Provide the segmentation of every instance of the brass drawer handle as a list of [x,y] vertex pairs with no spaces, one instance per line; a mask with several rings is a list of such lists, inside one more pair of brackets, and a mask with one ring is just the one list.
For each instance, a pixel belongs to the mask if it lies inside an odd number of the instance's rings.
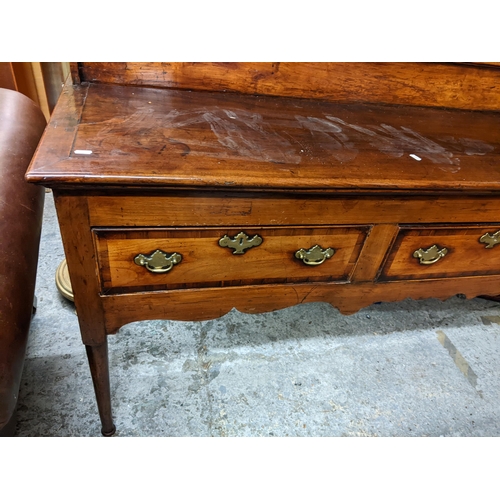
[[325,260],[333,256],[335,252],[335,250],[331,248],[323,249],[317,244],[308,250],[302,248],[295,252],[295,258],[302,260],[304,264],[314,266],[322,264]]
[[486,244],[485,248],[487,249],[491,249],[492,248],[496,245],[500,243],[500,230],[493,234],[487,233],[481,236],[479,240],[480,242]]
[[175,253],[168,254],[158,249],[148,255],[138,254],[134,259],[135,264],[145,267],[148,271],[155,273],[165,273],[170,271],[174,266],[182,261],[182,255],[174,252]]
[[227,247],[234,250],[232,254],[239,255],[244,254],[245,251],[253,247],[259,246],[263,240],[261,236],[255,235],[250,238],[245,232],[241,232],[232,238],[225,234],[219,241],[219,245],[222,247]]
[[420,259],[420,264],[428,265],[433,264],[440,260],[442,258],[448,253],[448,249],[446,248],[439,249],[436,244],[425,250],[421,248],[413,253],[413,257]]

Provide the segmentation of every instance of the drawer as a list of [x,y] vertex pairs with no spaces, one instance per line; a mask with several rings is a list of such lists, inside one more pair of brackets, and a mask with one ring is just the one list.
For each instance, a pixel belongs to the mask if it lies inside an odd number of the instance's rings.
[[357,227],[290,227],[284,228],[262,227],[187,229],[113,229],[93,229],[98,257],[102,292],[107,293],[119,293],[150,290],[295,282],[348,282],[370,226]]
[[500,274],[500,244],[500,226],[462,226],[456,227],[417,228],[413,227],[402,228],[399,233],[379,277],[379,281],[385,281],[468,276]]

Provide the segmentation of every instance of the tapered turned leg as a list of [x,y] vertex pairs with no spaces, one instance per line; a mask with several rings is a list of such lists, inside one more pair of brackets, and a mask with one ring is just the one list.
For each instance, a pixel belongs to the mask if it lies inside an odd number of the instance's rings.
[[101,431],[104,436],[111,436],[115,433],[116,429],[112,419],[110,390],[109,373],[108,350],[107,339],[104,343],[94,346],[86,345],[86,350],[91,373],[100,417],[102,426]]

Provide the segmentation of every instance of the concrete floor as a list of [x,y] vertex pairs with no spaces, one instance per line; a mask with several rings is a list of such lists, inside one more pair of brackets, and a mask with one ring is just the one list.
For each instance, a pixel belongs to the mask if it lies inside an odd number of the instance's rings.
[[[247,315],[234,311],[217,320],[198,322],[149,321],[127,325],[110,338],[111,390],[117,436],[500,436],[500,304],[481,299],[465,300],[456,296],[447,301],[427,300],[373,305],[352,316],[343,316],[327,303],[307,304],[268,314]],[[51,193],[47,193],[36,291],[38,306],[32,325],[19,398],[17,436],[100,436],[100,427],[93,389],[73,304],[59,295],[54,282],[55,270],[64,257]]]

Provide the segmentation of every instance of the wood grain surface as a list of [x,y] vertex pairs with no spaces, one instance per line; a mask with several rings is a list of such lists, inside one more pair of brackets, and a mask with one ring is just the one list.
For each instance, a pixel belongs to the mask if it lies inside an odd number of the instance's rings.
[[95,63],[80,63],[77,78],[83,81],[126,85],[230,92],[320,99],[335,102],[372,102],[471,109],[500,109],[500,87],[498,63],[472,65],[441,63],[356,63],[338,62],[334,63],[300,62],[230,63],[148,62]]
[[49,185],[113,185],[145,187],[185,187],[268,190],[286,189],[303,190],[477,190],[500,190],[500,113],[434,109],[405,106],[355,105],[336,104],[311,100],[117,86],[92,84],[65,88],[41,145],[27,175],[28,180]]
[[[213,286],[233,286],[279,282],[336,281],[348,281],[367,232],[368,227],[354,228],[345,227],[333,228],[278,228],[247,227],[239,228],[192,230],[129,230],[117,231],[95,230],[103,288],[111,293],[159,289],[190,288]],[[182,261],[166,273],[153,273],[135,263],[134,258],[139,254],[149,254],[158,249],[168,254],[175,252],[182,255]],[[249,249],[242,255],[234,255],[232,249],[221,247],[218,242],[225,234],[232,238],[242,230],[250,237],[258,234],[263,240],[260,245]],[[333,256],[318,266],[308,266],[294,256],[300,248],[307,250],[318,244],[324,249],[331,248],[335,251]]]
[[[88,194],[89,217],[92,226],[149,226],[178,227],[183,226],[272,225],[276,226],[305,225],[365,224],[369,223],[386,224],[449,223],[500,223],[500,198],[492,195],[475,195],[456,192],[446,195],[413,195],[403,196],[390,193],[374,195],[356,194],[348,195],[301,195],[293,193],[278,193],[264,194],[254,193],[208,192],[192,191],[142,192],[116,191],[92,192]],[[76,196],[81,191],[74,191]]]
[[[469,297],[500,295],[500,246],[488,250],[478,240],[484,233],[500,230],[500,68],[493,63],[73,63],[71,68],[74,85],[68,80],[25,178],[53,188],[82,337],[86,347],[105,436],[115,432],[111,411],[106,337],[128,322],[156,319],[205,320],[220,317],[235,308],[244,313],[261,313],[310,302],[327,302],[349,315],[375,302],[431,298],[445,299],[460,292]],[[137,254],[149,254],[158,249],[181,254],[183,259],[166,274],[153,274],[133,261]],[[224,234],[233,237],[241,231],[262,236],[262,244],[238,256],[217,243]],[[336,250],[333,256],[318,266],[306,266],[294,256],[297,250],[315,245]],[[420,265],[412,252],[435,245],[448,248],[448,255],[431,266]]]
[[412,298],[416,300],[432,297],[443,300],[447,299],[457,294],[463,294],[468,298],[473,298],[479,295],[500,295],[500,281],[497,276],[486,276],[481,278],[473,277],[376,283],[339,284],[331,283],[276,284],[239,287],[237,295],[232,288],[215,288],[176,290],[160,292],[145,292],[138,294],[109,295],[101,297],[106,311],[106,328],[109,333],[115,333],[120,326],[133,321],[159,319],[184,320],[205,320],[217,318],[226,314],[234,308],[241,312],[253,314],[274,311],[299,304],[313,302],[328,302],[344,314],[353,314],[375,302],[392,302]]
[[69,274],[83,342],[87,345],[97,346],[102,345],[106,342],[106,335],[103,305],[99,295],[100,291],[99,284],[97,277],[96,259],[93,236],[90,230],[88,215],[88,209],[87,202],[85,197],[64,196],[54,193],[54,198]]
[[[496,226],[489,226],[456,228],[423,228],[401,229],[390,255],[381,274],[380,280],[394,280],[451,277],[481,275],[500,275],[500,245],[487,250],[484,244],[479,242],[479,238],[488,232],[492,234],[500,230],[500,224]],[[439,249],[444,248],[448,250],[447,254],[435,263],[431,264],[420,264],[418,258],[413,257],[413,253],[421,248],[425,250],[433,246],[437,245]]]

